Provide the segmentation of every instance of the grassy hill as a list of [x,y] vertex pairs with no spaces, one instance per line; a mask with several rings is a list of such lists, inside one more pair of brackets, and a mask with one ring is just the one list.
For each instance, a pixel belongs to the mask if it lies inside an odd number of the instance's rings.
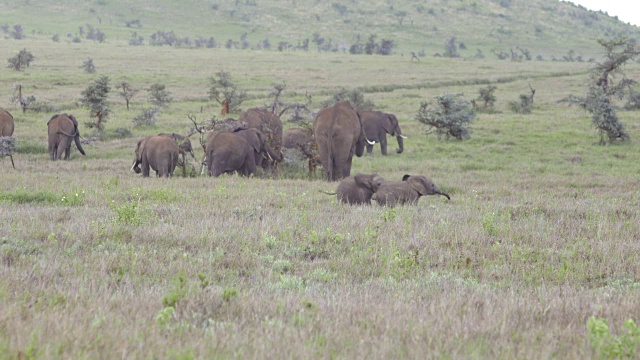
[[[282,1],[269,0],[169,1],[141,1],[103,0],[82,2],[66,0],[56,1],[31,0],[23,2],[3,2],[0,6],[0,24],[23,24],[28,36],[51,36],[57,33],[64,39],[67,33],[78,35],[79,27],[88,24],[105,32],[108,42],[127,42],[133,32],[149,41],[151,34],[158,31],[173,32],[180,38],[214,37],[219,46],[224,46],[230,38],[241,46],[243,33],[247,46],[256,47],[267,39],[275,49],[279,42],[287,42],[295,46],[302,44],[305,39],[313,40],[315,33],[334,49],[347,49],[356,42],[364,42],[373,34],[378,40],[387,39],[394,41],[398,53],[421,52],[430,55],[443,52],[445,40],[455,36],[459,45],[464,45],[459,54],[465,57],[474,56],[478,50],[491,57],[492,52],[507,53],[518,47],[528,50],[534,58],[538,56],[561,59],[571,51],[586,60],[596,56],[599,50],[594,39],[624,36],[640,40],[640,28],[624,23],[601,12],[593,12],[569,2],[550,0],[517,1],[509,0],[470,0],[421,2],[406,0],[383,0],[338,2],[309,0],[296,0]],[[315,45],[312,41],[309,46],[314,49]]]

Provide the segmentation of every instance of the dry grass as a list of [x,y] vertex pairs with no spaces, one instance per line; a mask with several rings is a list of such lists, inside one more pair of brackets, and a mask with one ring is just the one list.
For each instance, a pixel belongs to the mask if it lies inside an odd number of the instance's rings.
[[[433,59],[415,65],[399,57],[348,57],[331,54],[293,54],[141,48],[134,56],[115,45],[76,47],[39,41],[20,43],[0,40],[5,49],[26,47],[39,58],[34,67],[22,74],[0,69],[0,101],[16,115],[16,138],[31,150],[16,154],[16,172],[5,158],[0,164],[0,358],[427,358],[582,358],[601,355],[588,339],[587,320],[592,315],[605,319],[617,336],[625,319],[640,319],[640,180],[640,124],[635,113],[620,113],[633,138],[629,143],[602,147],[585,114],[555,102],[569,93],[580,93],[587,65],[572,63],[522,63]],[[248,106],[264,104],[270,84],[284,80],[295,93],[313,92],[317,104],[336,88],[393,85],[394,89],[367,92],[380,109],[397,113],[407,136],[405,153],[382,158],[377,147],[373,156],[355,159],[353,172],[377,172],[388,179],[398,179],[405,173],[425,174],[453,198],[424,197],[416,207],[383,208],[342,206],[317,190],[333,190],[336,185],[317,180],[222,177],[143,179],[129,170],[137,137],[160,131],[185,131],[190,124],[185,115],[206,104],[206,78],[222,67],[254,96]],[[76,108],[75,99],[92,79],[79,68],[83,55],[94,53],[98,72],[139,86],[162,81],[176,98],[155,128],[134,129],[122,101],[116,99],[108,130],[123,126],[134,131],[134,138],[99,141],[86,145],[87,158],[73,152],[71,162],[50,162],[45,151],[47,114],[22,113],[7,105],[14,82],[85,120],[87,111]],[[444,92],[463,92],[472,99],[483,84],[473,85],[472,79],[498,82],[498,113],[480,115],[467,142],[441,142],[425,136],[413,116],[420,103]],[[526,116],[508,113],[506,104],[528,90],[529,82],[537,89],[533,114]],[[640,73],[638,66],[630,67],[630,75]],[[145,105],[134,97],[136,108]]]

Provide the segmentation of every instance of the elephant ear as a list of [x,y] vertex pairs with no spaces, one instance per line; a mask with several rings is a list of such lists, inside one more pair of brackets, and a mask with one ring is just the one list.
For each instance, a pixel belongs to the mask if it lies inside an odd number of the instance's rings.
[[407,180],[410,184],[411,188],[418,192],[421,196],[433,194],[433,183],[429,180],[422,176],[414,176]]
[[412,175],[405,174],[402,179],[402,181],[407,181],[411,176]]
[[374,187],[373,180],[377,175],[378,174],[358,174],[354,176],[354,180],[359,187],[362,187],[375,191]]
[[265,142],[264,135],[259,130],[255,129],[249,129],[252,130],[256,137],[252,137],[252,141],[250,143],[252,147],[253,147],[255,152],[259,152],[258,153],[262,151],[263,145]]
[[55,114],[55,116],[54,114],[48,122],[47,121],[47,126],[49,126],[50,122],[59,116],[60,116],[59,114]]
[[78,122],[76,118],[72,115],[68,115],[69,119],[73,122],[75,128],[77,129],[78,127]]
[[[385,114],[384,120],[381,121],[381,124],[387,134],[393,134],[395,130],[396,124],[395,126],[393,119],[394,121],[395,116],[390,114]],[[397,124],[397,119],[396,122]]]

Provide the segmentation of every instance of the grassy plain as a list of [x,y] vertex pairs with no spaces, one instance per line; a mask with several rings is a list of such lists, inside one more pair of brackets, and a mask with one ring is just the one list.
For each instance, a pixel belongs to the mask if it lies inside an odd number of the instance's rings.
[[[589,64],[561,62],[523,62],[430,58],[411,63],[409,58],[290,52],[130,47],[123,42],[74,44],[37,38],[20,41],[0,40],[5,58],[26,47],[37,60],[22,73],[0,68],[0,105],[14,113],[20,149],[15,155],[16,171],[5,158],[0,164],[0,358],[550,358],[581,358],[611,354],[597,345],[586,325],[591,315],[606,320],[614,337],[622,337],[626,319],[640,320],[640,120],[637,112],[620,112],[632,140],[602,147],[586,113],[557,101],[570,94],[583,94]],[[222,177],[144,179],[129,170],[138,137],[163,131],[186,132],[190,126],[187,113],[210,115],[220,110],[207,99],[208,78],[221,69],[230,72],[239,86],[251,95],[246,107],[266,104],[272,84],[286,82],[285,98],[301,100],[306,92],[313,96],[313,109],[341,87],[363,89],[379,110],[396,113],[407,136],[405,153],[382,157],[379,153],[355,159],[352,172],[376,172],[388,179],[399,179],[405,173],[426,175],[453,198],[426,197],[418,205],[391,209],[372,206],[343,206],[317,190],[333,190],[336,185],[319,180]],[[46,150],[46,123],[52,113],[22,113],[11,100],[14,83],[22,84],[26,95],[33,95],[75,115],[83,125],[89,113],[77,105],[81,91],[99,75],[108,75],[114,84],[124,80],[141,89],[159,81],[176,97],[155,127],[134,128],[130,119],[148,105],[142,90],[128,112],[113,90],[113,115],[108,121],[106,139],[85,145],[86,158],[74,151],[69,162],[49,162]],[[421,102],[450,91],[473,99],[486,84],[496,84],[497,112],[479,115],[468,141],[440,141],[413,120]],[[508,111],[508,102],[527,92],[529,83],[537,90],[532,115],[518,115]],[[93,58],[98,74],[84,74],[80,66],[87,57]],[[135,136],[122,139],[114,137],[114,128],[129,128]],[[640,78],[640,65],[627,68],[630,77]],[[93,131],[81,126],[83,136]]]

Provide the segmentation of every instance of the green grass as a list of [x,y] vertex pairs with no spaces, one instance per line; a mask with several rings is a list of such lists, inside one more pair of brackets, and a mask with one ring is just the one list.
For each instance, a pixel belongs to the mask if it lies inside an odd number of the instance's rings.
[[[426,356],[458,358],[582,358],[637,348],[637,336],[619,331],[628,319],[638,322],[640,258],[639,226],[640,124],[636,112],[618,112],[632,137],[629,142],[602,146],[587,114],[557,100],[584,92],[589,64],[574,62],[537,62],[426,58],[417,63],[404,56],[352,56],[330,53],[158,48],[147,46],[133,48],[115,40],[106,44],[51,42],[45,35],[20,41],[0,40],[8,55],[26,47],[37,60],[23,73],[0,69],[0,104],[17,116],[15,135],[20,147],[14,155],[16,171],[7,158],[0,161],[0,354],[7,358],[167,358],[255,357],[422,358]],[[187,114],[203,117],[219,114],[219,106],[207,100],[208,78],[221,69],[230,72],[240,87],[251,95],[245,108],[269,104],[271,84],[286,82],[285,101],[301,101],[310,93],[314,111],[339,88],[358,88],[382,110],[397,114],[405,136],[405,152],[382,157],[377,146],[372,155],[354,159],[352,172],[375,172],[392,181],[406,174],[424,174],[453,198],[423,197],[418,205],[390,209],[373,206],[344,206],[318,190],[333,191],[337,185],[307,174],[306,163],[289,163],[275,180],[262,174],[250,179],[235,176],[144,179],[130,170],[137,139],[158,132],[186,133],[191,125]],[[134,128],[131,118],[150,105],[143,90],[133,100],[130,112],[114,91],[111,97],[113,113],[107,123],[107,136],[93,139],[87,111],[76,104],[82,90],[101,74],[143,89],[160,81],[176,100],[162,113],[156,127]],[[488,84],[496,85],[496,112],[479,114],[468,141],[439,141],[414,119],[420,104],[448,91],[472,99]],[[70,161],[51,162],[46,150],[48,114],[22,111],[10,101],[15,83],[23,84],[24,92],[64,109],[79,119],[86,157],[73,150]],[[508,103],[529,90],[529,84],[537,90],[532,115],[517,115],[508,110]],[[119,19],[134,17],[111,1],[70,10],[66,28],[87,7],[123,13]],[[94,77],[83,72],[79,65],[91,55],[99,72]],[[640,78],[640,65],[630,64],[625,71],[632,78]],[[118,127],[130,130],[134,136],[121,139],[113,135]],[[593,326],[603,321],[614,331],[594,333]],[[196,138],[191,138],[198,161],[203,154]],[[480,8],[499,7],[494,3],[477,2]],[[44,22],[41,26],[52,32],[57,25]]]

